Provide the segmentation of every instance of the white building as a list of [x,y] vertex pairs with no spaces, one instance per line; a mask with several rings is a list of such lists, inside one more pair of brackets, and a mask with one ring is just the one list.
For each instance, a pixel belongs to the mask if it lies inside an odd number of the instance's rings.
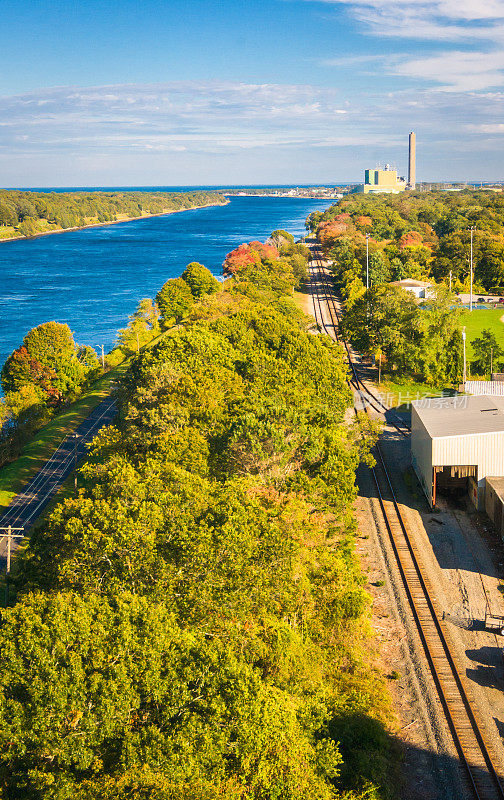
[[479,381],[475,380],[470,380],[465,382],[464,387],[464,391],[466,394],[473,395],[500,396],[504,397],[504,380]]
[[363,187],[363,193],[368,194],[388,193],[397,194],[406,189],[406,182],[403,178],[398,176],[397,171],[387,163],[384,168],[368,169],[365,170],[365,179]]
[[435,506],[438,493],[449,491],[466,492],[477,509],[485,509],[486,477],[504,476],[504,397],[479,396],[460,396],[448,398],[426,398],[412,402],[411,458],[413,466],[431,506]]
[[391,282],[388,284],[392,286],[400,287],[414,294],[417,299],[425,299],[429,294],[429,288],[434,285],[430,282],[422,281],[408,278],[397,281]]

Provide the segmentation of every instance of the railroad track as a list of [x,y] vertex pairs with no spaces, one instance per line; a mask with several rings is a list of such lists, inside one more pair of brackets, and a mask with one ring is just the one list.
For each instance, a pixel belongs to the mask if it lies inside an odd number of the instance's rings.
[[[488,740],[483,721],[480,716],[471,686],[453,651],[446,626],[443,620],[430,582],[422,566],[422,559],[396,497],[392,479],[386,464],[382,449],[378,442],[375,448],[376,464],[372,469],[373,478],[377,489],[379,504],[414,618],[437,690],[461,763],[464,768],[472,794],[476,800],[504,800],[504,791],[495,754]],[[334,338],[341,338],[335,326],[330,302],[327,303],[332,326],[325,325],[322,307],[322,294],[318,280],[313,283],[314,309],[318,304],[318,314],[322,328]],[[323,295],[326,301],[331,293],[325,285]],[[319,259],[317,273],[322,271]],[[364,407],[369,412],[369,405]]]
[[[51,456],[22,491],[15,496],[0,518],[0,569],[4,565],[7,545],[4,533],[7,526],[23,528],[26,533],[39,515],[49,503],[64,481],[73,471],[77,462],[87,453],[87,447],[103,425],[109,424],[117,413],[115,398],[109,397],[102,401],[81,424],[77,429],[79,438],[74,438],[73,433],[65,436]],[[19,542],[15,540],[12,544],[12,552],[18,548]]]
[[[350,347],[347,342],[340,334],[340,318],[333,292],[333,288],[324,271],[319,259],[314,260],[318,261],[316,282],[312,280],[314,301],[315,317],[319,325],[326,333],[342,343],[346,350],[349,364],[352,374],[351,383],[358,392],[365,407],[370,406],[380,414],[388,414],[397,420],[388,419],[386,423],[393,427],[404,437],[409,436],[410,428],[404,420],[386,405],[361,379],[358,372],[358,367],[354,361]],[[331,321],[330,326],[325,322],[322,307],[322,296],[326,304]],[[318,303],[315,305],[315,298]]]

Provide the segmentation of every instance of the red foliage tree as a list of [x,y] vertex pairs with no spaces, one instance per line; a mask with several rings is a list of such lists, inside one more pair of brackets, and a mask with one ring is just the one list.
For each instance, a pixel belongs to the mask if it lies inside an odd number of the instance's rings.
[[399,241],[399,246],[400,250],[404,250],[407,247],[415,247],[421,245],[423,241],[423,237],[419,232],[415,231],[411,231],[402,235]]
[[357,216],[354,220],[355,224],[359,226],[360,227],[364,227],[371,226],[372,224],[372,218],[368,216],[360,215],[361,216]]
[[227,254],[223,264],[223,271],[225,275],[232,275],[236,274],[246,267],[254,264],[259,264],[261,260],[270,259],[277,259],[279,256],[279,252],[274,246],[262,243],[258,241],[253,241],[247,244],[243,244],[234,250]]
[[26,346],[22,345],[13,352],[6,362],[2,371],[2,386],[5,391],[14,391],[27,384],[32,384],[40,387],[47,394],[47,403],[56,405],[61,399],[61,393],[54,387],[57,377],[55,370],[48,366],[42,364],[38,359],[31,356]]
[[317,238],[324,246],[328,246],[336,239],[348,231],[349,227],[347,223],[341,221],[329,220],[330,221],[323,222],[318,226],[317,233]]

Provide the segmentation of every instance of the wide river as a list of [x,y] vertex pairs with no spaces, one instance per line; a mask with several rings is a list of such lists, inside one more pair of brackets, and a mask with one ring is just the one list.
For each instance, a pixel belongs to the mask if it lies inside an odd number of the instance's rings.
[[179,276],[189,261],[200,261],[216,275],[220,275],[223,260],[228,252],[243,242],[265,239],[274,229],[283,228],[298,236],[304,233],[304,222],[310,211],[327,209],[329,201],[280,198],[236,197],[228,205],[208,208],[30,239],[0,243],[0,366],[32,327],[49,320],[68,323],[78,343],[111,349],[118,329],[126,325],[139,300],[144,297],[153,297],[168,278]]

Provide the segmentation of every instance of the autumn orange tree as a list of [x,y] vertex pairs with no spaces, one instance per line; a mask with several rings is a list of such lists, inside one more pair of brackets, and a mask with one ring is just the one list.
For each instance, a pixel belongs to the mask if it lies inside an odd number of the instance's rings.
[[279,257],[279,251],[272,245],[264,244],[258,241],[254,241],[247,244],[243,244],[229,253],[224,260],[223,269],[225,275],[233,275],[247,267],[255,264],[259,264],[261,260],[266,258],[275,259]]
[[79,349],[76,345],[68,325],[55,322],[46,322],[30,330],[24,338],[22,345],[11,354],[4,365],[1,375],[2,388],[7,392],[16,391],[29,384],[36,386],[43,391],[49,404],[58,403],[71,392],[75,391],[82,384],[90,370],[94,369],[99,364],[95,352],[91,359],[88,352],[85,360],[79,359]]

